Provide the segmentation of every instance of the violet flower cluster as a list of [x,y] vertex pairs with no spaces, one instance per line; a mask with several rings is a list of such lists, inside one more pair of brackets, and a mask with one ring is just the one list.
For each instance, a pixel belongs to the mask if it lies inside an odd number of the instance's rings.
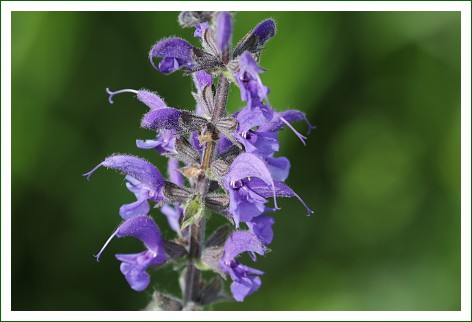
[[[300,197],[284,183],[289,174],[290,164],[288,159],[277,154],[280,148],[278,132],[287,126],[305,143],[305,137],[293,128],[292,122],[305,121],[309,131],[313,128],[303,112],[295,110],[276,112],[268,102],[269,88],[263,84],[260,76],[264,71],[258,63],[265,44],[276,34],[276,25],[273,19],[264,20],[255,27],[233,47],[232,42],[233,18],[229,12],[182,12],[179,17],[180,25],[195,28],[194,35],[201,41],[201,49],[180,38],[168,38],[155,43],[148,55],[153,67],[165,75],[178,70],[192,77],[196,92],[192,94],[196,102],[195,111],[172,108],[157,94],[145,89],[108,91],[110,104],[115,94],[132,93],[149,108],[141,120],[141,126],[154,132],[155,136],[146,140],[136,140],[137,148],[152,149],[168,159],[167,178],[151,163],[139,157],[123,154],[116,154],[109,157],[85,175],[89,178],[98,168],[103,167],[116,170],[125,175],[127,189],[135,195],[137,201],[121,206],[119,213],[123,221],[96,256],[97,260],[113,237],[135,237],[144,243],[144,251],[133,254],[117,254],[116,258],[121,262],[120,269],[132,289],[138,291],[144,291],[150,284],[150,272],[172,262],[181,273],[182,300],[158,291],[154,293],[155,309],[198,309],[207,304],[226,299],[222,279],[231,279],[231,294],[236,301],[242,301],[261,287],[261,271],[240,263],[239,256],[246,252],[253,261],[265,254],[274,237],[272,226],[275,221],[271,214],[278,210],[277,197],[296,197],[309,213],[313,213]],[[227,114],[226,105],[230,84],[238,86],[244,107],[232,115]],[[165,240],[159,228],[151,216],[155,207],[167,218],[169,226],[175,233],[174,240]],[[205,222],[217,213],[227,219],[228,223],[211,234],[205,234]],[[204,280],[201,273],[205,270],[216,272],[214,279]]]

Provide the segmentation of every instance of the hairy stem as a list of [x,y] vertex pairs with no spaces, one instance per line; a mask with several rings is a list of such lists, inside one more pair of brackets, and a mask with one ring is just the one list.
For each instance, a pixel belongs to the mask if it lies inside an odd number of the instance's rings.
[[223,115],[224,114],[227,102],[230,82],[229,81],[222,73],[219,79],[215,96],[215,104],[212,117],[212,122],[215,122],[220,119]]
[[[185,282],[183,300],[184,307],[192,302],[196,302],[200,296],[201,274],[194,263],[200,258],[202,250],[202,245],[204,241],[205,220],[203,215],[203,219],[191,225],[189,231],[188,237],[189,243],[189,259],[185,273]],[[212,162],[215,158],[217,151],[218,134],[212,126],[206,128],[203,134],[209,134],[212,139],[204,144],[203,149],[200,167],[203,173],[196,178],[196,182],[195,189],[202,199],[208,194],[209,181],[206,176],[206,172],[210,167]],[[216,123],[225,112],[228,94],[229,84],[229,80],[222,74],[218,81],[216,92],[214,96],[215,104],[211,121]]]

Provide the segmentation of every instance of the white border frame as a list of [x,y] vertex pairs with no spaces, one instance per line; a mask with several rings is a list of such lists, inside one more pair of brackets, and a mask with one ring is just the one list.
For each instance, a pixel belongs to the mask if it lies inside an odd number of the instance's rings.
[[[77,320],[141,320],[145,321],[158,320],[206,320],[210,321],[225,320],[321,320],[329,321],[342,320],[358,321],[399,320],[415,321],[424,320],[439,321],[444,320],[471,321],[471,154],[471,3],[466,1],[419,1],[405,2],[401,1],[381,2],[360,1],[318,2],[298,1],[288,2],[284,1],[224,2],[182,2],[120,1],[116,2],[106,1],[91,2],[87,1],[66,2],[46,1],[29,1],[21,2],[1,1],[1,179],[1,300],[1,320],[35,320],[48,321]],[[11,128],[11,11],[168,11],[201,10],[266,11],[270,2],[270,11],[461,11],[461,204],[461,311],[295,311],[265,312],[261,311],[239,312],[104,312],[88,312],[45,311],[39,312],[11,311]]]

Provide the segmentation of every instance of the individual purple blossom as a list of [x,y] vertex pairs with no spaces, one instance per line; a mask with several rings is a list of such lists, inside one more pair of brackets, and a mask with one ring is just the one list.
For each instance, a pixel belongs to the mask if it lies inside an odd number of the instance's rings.
[[[245,252],[256,253],[260,255],[264,255],[266,251],[266,248],[256,236],[250,232],[246,231],[239,231],[231,234],[224,246],[224,252],[219,264],[221,270],[230,276],[233,282],[231,285],[231,291],[235,300],[240,302],[244,300],[245,297],[254,293],[261,287],[261,278],[257,275],[262,275],[263,272],[244,265],[237,261],[236,257]],[[256,256],[252,256],[253,260]]]
[[137,201],[133,203],[123,205],[120,209],[120,214],[123,219],[128,219],[140,215],[146,214],[149,210],[148,200],[158,202],[164,199],[162,192],[162,187],[164,184],[164,179],[158,170],[150,163],[138,157],[126,155],[114,155],[107,158],[101,163],[85,175],[89,179],[92,174],[101,166],[108,168],[117,170],[125,174],[128,181],[127,188],[136,195]]
[[[178,38],[167,38],[155,44],[152,48],[149,54],[149,58],[154,68],[165,74],[168,74],[181,68],[186,68],[191,69],[194,64],[192,57],[192,46],[185,40]],[[162,58],[162,59],[157,67],[154,63],[154,58]]]
[[260,179],[268,185],[273,187],[273,194],[275,207],[277,209],[275,188],[271,173],[263,161],[254,154],[247,153],[243,153],[236,157],[223,179],[223,183],[229,194],[230,199],[229,212],[232,217],[235,221],[237,227],[240,221],[244,222],[249,221],[254,217],[259,215],[264,211],[267,200],[246,187],[244,179],[255,177]]
[[159,266],[166,262],[167,256],[164,247],[164,242],[159,228],[154,221],[150,217],[141,215],[123,222],[107,241],[96,257],[98,262],[103,251],[114,236],[120,237],[135,237],[143,242],[147,249],[143,252],[132,254],[116,254],[116,258],[122,262],[120,268],[131,288],[136,291],[142,291],[147,288],[150,282],[150,277],[146,270],[151,266]]
[[[175,140],[180,136],[175,129],[163,129],[157,133],[155,139],[141,140],[136,140],[136,144],[138,148],[147,149],[154,149],[161,154],[174,152]],[[139,101],[143,102],[152,111],[162,109],[167,109],[168,107],[162,98],[157,94],[148,90],[143,89],[139,90],[129,89],[118,90],[113,92],[107,88],[106,90],[109,95],[109,100],[110,104],[113,104],[113,96],[122,93],[134,93]]]

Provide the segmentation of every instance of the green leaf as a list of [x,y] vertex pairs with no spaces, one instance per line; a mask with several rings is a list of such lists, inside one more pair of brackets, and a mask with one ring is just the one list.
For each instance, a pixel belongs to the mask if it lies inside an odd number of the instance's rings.
[[203,204],[201,200],[200,196],[196,195],[191,199],[187,202],[184,208],[184,220],[181,229],[182,230],[191,225],[200,221],[203,215]]

